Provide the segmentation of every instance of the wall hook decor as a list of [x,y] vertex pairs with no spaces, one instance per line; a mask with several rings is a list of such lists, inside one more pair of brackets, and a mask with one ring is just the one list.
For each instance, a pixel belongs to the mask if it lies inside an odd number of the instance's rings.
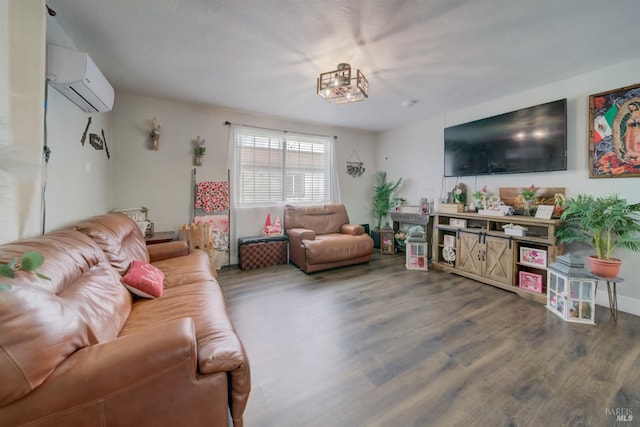
[[161,126],[155,117],[149,121],[150,131],[149,144],[149,148],[153,150],[159,150],[159,141],[161,130]]
[[206,150],[205,143],[205,139],[201,139],[198,135],[195,140],[193,140],[195,146],[194,147],[194,165],[197,166],[201,166],[202,162],[202,158],[204,155]]
[[361,176],[366,170],[363,163],[360,159],[356,150],[354,149],[352,152],[350,157],[347,162],[347,174],[355,178]]
[[93,118],[89,117],[84,131],[81,138],[81,143],[84,147],[87,136],[88,131],[91,124],[92,119]]

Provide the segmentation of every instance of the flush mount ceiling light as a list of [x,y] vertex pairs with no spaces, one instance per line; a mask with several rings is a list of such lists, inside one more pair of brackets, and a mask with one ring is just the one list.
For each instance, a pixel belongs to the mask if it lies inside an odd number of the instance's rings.
[[351,66],[345,62],[338,65],[336,70],[320,74],[317,80],[317,93],[330,103],[335,100],[336,104],[341,104],[351,102],[361,101],[368,97],[368,82],[363,73],[358,69],[354,78],[351,74]]

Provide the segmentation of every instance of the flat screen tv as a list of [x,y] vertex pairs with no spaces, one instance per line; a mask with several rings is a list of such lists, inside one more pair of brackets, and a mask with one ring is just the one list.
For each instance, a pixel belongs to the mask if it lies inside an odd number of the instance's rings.
[[567,170],[567,105],[566,98],[551,102],[467,123],[445,128],[444,137],[444,171],[445,177],[556,171]]

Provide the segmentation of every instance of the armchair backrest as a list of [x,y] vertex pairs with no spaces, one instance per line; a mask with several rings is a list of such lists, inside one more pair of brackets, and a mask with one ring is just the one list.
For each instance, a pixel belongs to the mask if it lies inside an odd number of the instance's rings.
[[323,204],[321,205],[285,205],[284,210],[284,225],[285,231],[292,228],[304,228],[312,230],[317,234],[340,233],[341,225],[349,223],[349,218],[344,204]]

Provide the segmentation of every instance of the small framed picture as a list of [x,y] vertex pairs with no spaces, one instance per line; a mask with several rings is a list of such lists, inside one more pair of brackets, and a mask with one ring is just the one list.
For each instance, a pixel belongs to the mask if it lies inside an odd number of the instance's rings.
[[466,228],[467,222],[467,221],[463,219],[451,218],[450,217],[449,224],[451,227],[462,228]]
[[445,234],[443,237],[443,245],[446,247],[456,248],[455,236],[453,235]]
[[520,264],[541,268],[546,268],[547,264],[547,251],[545,250],[525,247],[520,247]]
[[538,205],[536,213],[535,218],[549,219],[552,217],[554,210],[555,206],[553,205]]

